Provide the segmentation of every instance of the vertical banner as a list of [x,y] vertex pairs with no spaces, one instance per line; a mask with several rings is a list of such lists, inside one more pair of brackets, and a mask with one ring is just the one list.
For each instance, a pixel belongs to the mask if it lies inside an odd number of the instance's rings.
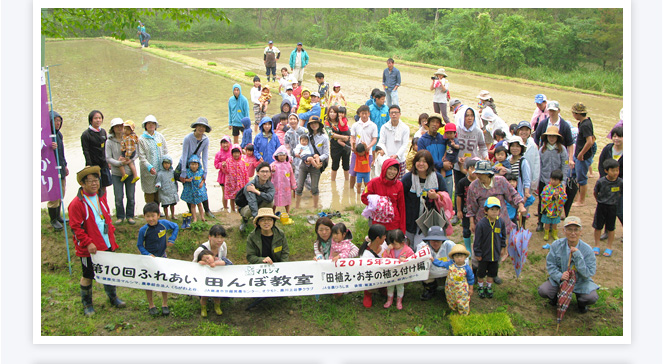
[[41,75],[41,159],[40,167],[41,171],[41,202],[60,199],[60,179],[58,174],[57,163],[55,152],[51,146],[54,140],[54,136],[52,132],[46,82],[46,70],[42,68]]

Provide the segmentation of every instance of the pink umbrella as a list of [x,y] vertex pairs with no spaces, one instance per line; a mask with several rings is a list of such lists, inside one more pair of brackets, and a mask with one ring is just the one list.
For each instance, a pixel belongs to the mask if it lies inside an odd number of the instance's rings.
[[575,270],[570,267],[567,271],[569,274],[569,278],[561,283],[559,290],[557,294],[557,332],[558,332],[561,321],[565,313],[568,308],[572,298],[574,288],[576,281],[576,275]]

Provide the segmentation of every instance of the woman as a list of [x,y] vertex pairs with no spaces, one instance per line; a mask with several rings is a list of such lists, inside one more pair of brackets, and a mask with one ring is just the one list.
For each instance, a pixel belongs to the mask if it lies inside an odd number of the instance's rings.
[[502,207],[499,216],[505,224],[507,228],[507,235],[511,233],[515,225],[509,218],[505,203],[506,202],[518,207],[518,211],[522,214],[526,213],[523,200],[519,193],[512,187],[504,177],[500,176],[494,176],[494,172],[489,161],[480,161],[476,163],[475,172],[478,178],[471,183],[468,189],[466,202],[467,210],[466,216],[470,219],[470,230],[474,234],[476,225],[485,215],[483,207],[486,199],[492,196],[499,199]]
[[[322,124],[320,120],[317,116],[311,116],[307,126],[309,133],[309,143],[314,147],[314,156],[318,155],[322,165],[329,160],[329,139],[325,132]],[[313,197],[313,208],[317,210],[319,197],[319,191],[318,187],[320,178],[322,172],[321,165],[318,166],[308,165],[304,161],[300,164],[299,175],[297,180],[296,199],[296,208],[300,208],[300,202],[307,175],[311,175],[311,190]]]
[[530,191],[531,185],[531,181],[530,164],[523,156],[526,150],[526,146],[521,137],[517,136],[512,136],[508,141],[508,148],[510,155],[509,160],[511,167],[510,173],[518,177],[517,192],[527,200],[531,195]]
[[142,124],[145,131],[139,138],[138,149],[138,154],[140,162],[140,166],[141,188],[144,194],[145,203],[154,202],[159,203],[158,192],[155,186],[157,170],[161,168],[161,156],[168,153],[166,141],[163,135],[155,130],[158,128],[158,120],[152,115],[147,115]]
[[425,210],[425,208],[435,208],[434,200],[438,198],[438,193],[443,192],[447,192],[444,178],[439,172],[435,171],[434,161],[430,152],[426,150],[421,150],[415,154],[413,162],[413,169],[402,177],[402,181],[405,205],[405,214],[406,236],[409,242],[411,248],[415,249],[423,240],[424,236],[417,224],[416,221]]
[[487,144],[492,144],[493,140],[493,131],[500,129],[505,132],[507,141],[511,136],[508,126],[505,121],[495,114],[492,108],[485,108],[481,114],[481,117],[485,126],[485,132],[484,137]]
[[[195,130],[186,136],[183,141],[182,148],[182,155],[179,164],[181,166],[182,172],[186,171],[187,162],[194,153],[199,157],[202,163],[203,173],[203,179],[207,180],[207,174],[208,170],[207,165],[208,161],[209,139],[205,133],[211,132],[211,128],[208,123],[207,119],[203,117],[198,117],[198,119],[189,126]],[[210,210],[208,198],[202,202],[206,215],[211,218],[215,217]],[[180,174],[180,182],[184,183],[185,173]]]
[[88,117],[89,127],[81,134],[81,145],[85,159],[85,166],[100,166],[100,188],[105,194],[105,187],[112,185],[110,170],[106,158],[104,146],[107,140],[107,133],[101,126],[104,116],[99,110],[94,110],[89,113]]
[[334,224],[330,218],[326,217],[321,217],[316,221],[315,226],[315,230],[317,237],[313,247],[314,248],[315,260],[331,259],[330,255],[331,245],[331,230]]
[[[132,183],[133,177],[131,169],[126,166],[138,159],[138,154],[141,147],[137,146],[137,152],[132,159],[124,159],[124,153],[121,149],[121,145],[124,129],[124,121],[120,118],[115,118],[111,120],[110,136],[105,146],[105,152],[106,158],[111,167],[112,182],[115,199],[115,207],[117,219],[115,224],[121,224],[125,218],[129,224],[135,224],[134,216],[135,200],[135,183]],[[118,167],[123,166],[130,176],[122,182],[122,173]],[[126,208],[123,202],[125,193],[127,199]]]
[[434,113],[442,114],[445,124],[449,123],[450,121],[447,115],[447,109],[449,85],[445,71],[443,68],[439,68],[435,73],[429,90],[434,90],[433,104],[434,108]]
[[344,173],[345,180],[349,180],[349,164],[351,152],[350,141],[351,131],[346,127],[344,131],[340,131],[339,120],[339,110],[338,106],[331,106],[328,111],[326,124],[326,128],[329,128],[330,146],[330,151],[332,163],[331,170],[331,180],[335,181],[337,172],[338,171],[341,160]]
[[361,196],[361,200],[365,205],[369,205],[368,196],[373,194],[388,197],[393,207],[394,213],[393,219],[389,222],[383,224],[388,231],[398,229],[402,231],[406,231],[406,223],[404,194],[402,182],[396,178],[399,172],[399,162],[395,159],[389,158],[383,163],[380,176],[374,178],[370,180]]

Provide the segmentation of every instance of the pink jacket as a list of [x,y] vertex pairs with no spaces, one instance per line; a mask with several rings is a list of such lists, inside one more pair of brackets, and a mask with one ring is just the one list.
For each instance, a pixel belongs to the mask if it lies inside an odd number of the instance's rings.
[[[248,179],[247,169],[245,164],[241,157],[237,160],[233,159],[231,153],[231,157],[226,160],[226,165],[221,167],[221,172],[223,172],[225,176],[225,194],[227,199],[234,199],[238,191],[248,183],[249,177]],[[232,145],[231,151],[236,149],[240,151],[242,150],[239,144]]]
[[250,156],[244,155],[243,154],[242,159],[244,162],[247,169],[247,175],[250,179],[255,173],[255,168],[259,165],[260,161],[256,159],[255,155]]
[[532,130],[536,130],[538,123],[544,120],[549,117],[549,113],[547,109],[544,111],[542,111],[537,107],[533,114],[530,124],[531,124]]
[[413,250],[407,245],[404,243],[400,253],[399,256],[395,256],[395,254],[394,249],[388,249],[390,250],[384,252],[383,257],[385,258],[400,259],[400,257],[404,257],[407,258],[412,256],[415,254]]
[[333,257],[338,254],[340,258],[344,259],[357,257],[359,249],[349,239],[343,240],[340,242],[336,242],[332,239],[331,247],[330,252],[330,257]]
[[215,159],[215,163],[214,161],[215,168],[219,170],[217,182],[222,185],[225,185],[226,174],[221,170],[222,162],[232,158],[232,153],[231,151],[232,147],[231,140],[229,136],[223,136],[221,141],[225,140],[229,143],[229,147],[227,151],[225,151],[222,149],[216,154]]
[[[275,161],[270,164],[273,173],[271,180],[275,188],[275,193],[273,202],[275,206],[287,206],[291,204],[292,195],[291,191],[296,188],[296,183],[292,166],[289,161],[288,152],[285,146],[282,145],[272,154]],[[286,161],[280,163],[277,159],[277,154],[284,153],[286,154]]]

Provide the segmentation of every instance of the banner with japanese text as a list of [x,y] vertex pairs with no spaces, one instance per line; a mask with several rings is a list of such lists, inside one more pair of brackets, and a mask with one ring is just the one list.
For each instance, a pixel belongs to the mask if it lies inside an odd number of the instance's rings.
[[58,175],[57,162],[55,152],[51,146],[54,140],[51,127],[50,116],[50,112],[48,100],[45,69],[42,69],[41,76],[41,159],[40,167],[41,171],[41,201],[51,201],[60,199],[60,179]]
[[133,254],[98,252],[92,256],[96,280],[100,283],[139,289],[145,289],[191,295],[227,297],[267,297],[292,296],[339,293],[372,289],[398,284],[428,279],[431,258],[430,249],[426,247],[417,252],[414,256],[402,262],[398,260],[385,258],[367,259],[361,258],[318,261],[305,261],[249,265],[234,265],[211,267],[192,262]]

